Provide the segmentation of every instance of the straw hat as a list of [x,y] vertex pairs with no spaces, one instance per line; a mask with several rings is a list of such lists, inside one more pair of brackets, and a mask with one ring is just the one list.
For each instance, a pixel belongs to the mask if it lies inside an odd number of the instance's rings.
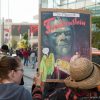
[[93,63],[89,60],[86,58],[81,57],[79,58],[78,58],[74,61],[70,63],[70,76],[64,80],[65,84],[69,87],[84,89],[90,89],[95,87],[99,85],[100,85],[100,65]]

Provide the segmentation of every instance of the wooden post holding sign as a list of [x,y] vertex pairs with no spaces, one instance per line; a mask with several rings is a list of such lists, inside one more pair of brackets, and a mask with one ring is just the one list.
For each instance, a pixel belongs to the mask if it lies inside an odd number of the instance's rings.
[[[43,83],[44,82],[63,82],[63,78],[64,79],[70,74],[69,69],[70,68],[69,63],[72,56],[77,52],[82,56],[87,58],[90,59],[91,59],[91,30],[90,32],[91,26],[91,19],[90,12],[85,10],[77,10],[57,9],[41,9],[40,12],[40,24],[39,44],[39,52],[41,52],[39,56],[40,60],[40,71]],[[49,50],[48,55],[45,54],[41,51],[45,48],[48,48]]]

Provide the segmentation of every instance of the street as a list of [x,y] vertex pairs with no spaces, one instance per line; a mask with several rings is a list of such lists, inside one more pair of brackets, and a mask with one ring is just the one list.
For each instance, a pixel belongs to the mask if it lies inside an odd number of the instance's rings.
[[24,87],[30,91],[31,92],[32,83],[33,83],[32,79],[25,76],[24,77]]

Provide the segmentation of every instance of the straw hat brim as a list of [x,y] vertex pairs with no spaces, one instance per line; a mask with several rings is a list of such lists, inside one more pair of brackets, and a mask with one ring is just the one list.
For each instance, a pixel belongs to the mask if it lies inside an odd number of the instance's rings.
[[65,79],[64,81],[66,85],[66,86],[76,88],[85,89],[89,89],[97,87],[99,84],[100,86],[100,65],[93,63],[94,69],[92,74],[87,78],[83,80],[76,82],[71,79],[71,76]]

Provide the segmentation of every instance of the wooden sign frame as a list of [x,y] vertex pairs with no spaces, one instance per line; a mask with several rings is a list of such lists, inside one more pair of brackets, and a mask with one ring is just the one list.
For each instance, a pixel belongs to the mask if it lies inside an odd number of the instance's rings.
[[[38,53],[38,58],[39,66],[43,55],[42,50],[46,45],[43,45],[43,40],[44,42],[48,40],[48,39],[46,40],[43,36],[47,35],[48,34],[50,33],[48,32],[54,32],[52,31],[56,29],[53,29],[53,27],[49,29],[48,27],[50,26],[46,26],[46,25],[53,24],[53,21],[51,24],[48,20],[49,23],[46,23],[47,19],[51,18],[51,19],[49,20],[53,20],[52,18],[55,17],[57,16],[63,18],[61,17],[68,18],[67,23],[69,20],[69,26],[71,25],[75,27],[74,30],[78,35],[76,35],[77,41],[75,41],[76,43],[74,47],[74,51],[73,54],[75,54],[75,52],[80,51],[78,52],[82,54],[81,55],[89,59],[91,59],[92,56],[91,51],[91,12],[87,10],[73,9],[49,9],[42,8],[40,9],[39,22],[39,35],[38,40],[39,38]],[[62,83],[63,81],[63,79],[47,79],[46,82],[58,82]],[[59,28],[59,24],[58,26],[55,26],[55,28]],[[65,24],[63,20],[64,25],[66,25],[66,22]],[[47,46],[49,49],[49,47],[50,45]],[[45,21],[45,25],[44,25],[44,21]],[[62,27],[61,23],[60,26]],[[70,58],[68,61],[69,63]],[[45,26],[45,30],[44,27],[44,26]],[[57,23],[59,23],[58,21]],[[79,45],[79,49],[78,47]],[[55,59],[57,59],[56,57]],[[68,26],[68,23],[67,24]],[[86,49],[87,48],[89,49]],[[55,57],[55,54],[54,55]],[[72,58],[72,55],[71,56]]]

